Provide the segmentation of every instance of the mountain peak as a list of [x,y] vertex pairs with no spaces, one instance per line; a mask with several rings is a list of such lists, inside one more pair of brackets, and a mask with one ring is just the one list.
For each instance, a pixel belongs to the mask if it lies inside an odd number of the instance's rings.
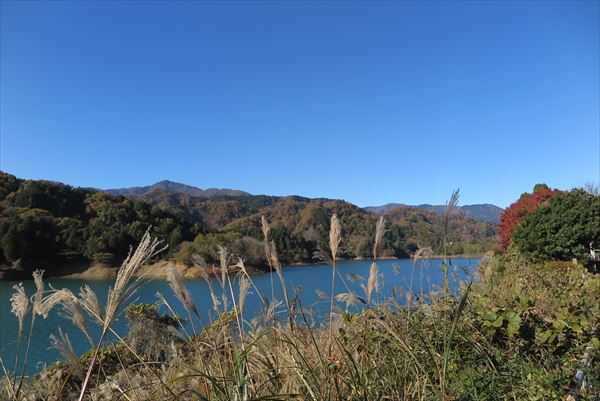
[[139,197],[144,196],[158,190],[162,190],[196,197],[204,197],[208,198],[222,196],[246,196],[251,194],[243,191],[224,188],[214,188],[202,189],[197,187],[168,180],[162,180],[160,181],[148,186],[135,187],[112,189],[105,190],[105,192],[115,195],[120,195],[128,197]]

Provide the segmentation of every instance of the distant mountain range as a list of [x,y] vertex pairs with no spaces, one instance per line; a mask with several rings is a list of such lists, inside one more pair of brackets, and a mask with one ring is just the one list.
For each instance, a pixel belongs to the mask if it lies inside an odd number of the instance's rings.
[[[265,256],[261,220],[263,215],[270,224],[269,238],[275,245],[282,263],[310,262],[328,259],[330,218],[336,213],[342,225],[342,242],[337,254],[344,259],[372,257],[374,235],[378,218],[377,212],[385,214],[386,229],[378,249],[378,255],[385,257],[408,257],[421,248],[430,246],[436,255],[444,251],[441,230],[444,220],[439,213],[441,206],[419,205],[421,207],[389,205],[369,210],[341,200],[292,196],[251,195],[246,192],[228,189],[202,189],[165,180],[150,186],[105,191],[72,187],[58,182],[21,179],[0,171],[0,277],[14,277],[40,265],[61,266],[65,260],[112,264],[126,256],[132,244],[139,240],[147,228],[151,226],[154,234],[170,248],[164,256],[188,264],[195,253],[210,263],[219,263],[218,246],[225,246],[232,254],[243,257],[252,266],[269,266]],[[496,225],[488,221],[477,221],[465,214],[477,209],[479,217],[486,215],[476,206],[463,207],[464,212],[450,215],[446,240],[452,245],[447,251],[453,255],[480,255],[498,245]]]
[[[221,197],[229,197],[252,196],[250,193],[244,191],[231,189],[220,189],[216,188],[202,189],[192,186],[167,180],[163,180],[152,185],[140,187],[134,187],[115,189],[111,189],[103,191],[115,195],[120,195],[135,198],[146,198],[154,193],[161,192],[186,195],[192,197],[212,198]],[[500,216],[504,209],[492,204],[474,204],[470,205],[459,206],[454,210],[457,212],[462,212],[465,216],[478,221],[484,221],[498,224],[500,221]],[[422,209],[440,214],[444,213],[446,206],[442,205],[421,204],[419,205],[408,205],[397,203],[390,203],[380,206],[374,206],[363,208],[367,211],[375,214],[382,215],[400,207],[404,207],[418,209]]]
[[[469,205],[459,206],[455,208],[456,212],[461,212],[466,216],[475,220],[481,221],[485,221],[497,224],[500,222],[500,217],[504,209],[492,204],[475,204]],[[438,214],[443,214],[446,209],[446,205],[433,205],[429,204],[413,205],[407,205],[396,203],[389,203],[381,206],[366,207],[365,209],[373,213],[383,215],[394,209],[401,207],[405,207],[423,209],[434,212]]]
[[214,188],[202,189],[196,187],[167,180],[163,180],[152,185],[139,187],[134,187],[115,189],[110,189],[103,191],[113,195],[120,195],[128,197],[141,197],[149,194],[155,191],[160,190],[187,195],[189,196],[210,198],[224,196],[247,196],[251,194],[240,190]]

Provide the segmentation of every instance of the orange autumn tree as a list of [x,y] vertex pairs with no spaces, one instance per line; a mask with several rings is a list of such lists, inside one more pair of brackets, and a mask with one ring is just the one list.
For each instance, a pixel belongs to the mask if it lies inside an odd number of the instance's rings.
[[499,233],[501,245],[502,249],[506,250],[510,244],[512,235],[519,223],[529,214],[536,210],[542,204],[561,192],[560,190],[550,188],[545,184],[536,184],[533,189],[533,193],[525,193],[515,202],[508,207],[502,214],[500,218]]

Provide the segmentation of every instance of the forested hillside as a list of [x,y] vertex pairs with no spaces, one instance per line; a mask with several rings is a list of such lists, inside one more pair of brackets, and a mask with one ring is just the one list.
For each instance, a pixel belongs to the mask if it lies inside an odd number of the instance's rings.
[[21,180],[9,174],[0,173],[0,259],[2,263],[26,270],[42,266],[48,267],[78,259],[111,263],[122,259],[151,225],[153,232],[174,249],[184,240],[193,239],[200,230],[201,225],[181,219],[162,209],[141,201],[111,196],[102,192],[77,188],[59,183],[47,181]]
[[[370,257],[374,230],[378,216],[345,201],[325,199],[310,199],[301,197],[243,196],[196,197],[161,189],[152,191],[145,195],[132,197],[114,196],[101,191],[77,188],[51,181],[21,180],[9,174],[0,173],[0,262],[6,268],[28,270],[43,266],[52,274],[52,268],[73,260],[96,261],[110,264],[123,258],[150,225],[154,234],[170,245],[167,255],[187,264],[194,253],[199,253],[210,262],[217,260],[216,245],[227,246],[232,253],[245,256],[248,264],[265,265],[260,218],[264,215],[271,225],[270,238],[274,241],[284,263],[319,261],[327,258],[329,222],[332,214],[336,212],[341,221],[344,239],[338,255],[345,258]],[[432,247],[434,252],[441,252],[442,215],[424,210],[400,207],[386,214],[386,230],[379,254],[391,257],[407,257],[421,247]],[[450,219],[450,252],[477,254],[488,250],[497,243],[495,225],[470,219],[461,214],[453,214]]]

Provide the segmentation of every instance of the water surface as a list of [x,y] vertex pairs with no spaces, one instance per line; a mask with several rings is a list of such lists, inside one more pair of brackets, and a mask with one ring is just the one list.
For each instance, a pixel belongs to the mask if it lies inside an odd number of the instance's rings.
[[[443,276],[440,268],[441,260],[435,259],[415,264],[409,259],[376,261],[383,277],[380,293],[373,296],[377,300],[394,296],[402,303],[409,288],[416,295],[438,289],[442,286]],[[36,317],[26,372],[33,373],[40,370],[43,366],[61,358],[57,350],[51,349],[49,335],[58,333],[59,327],[68,335],[77,353],[82,354],[90,348],[85,336],[76,328],[61,316],[60,308],[54,308],[46,319]],[[291,298],[297,287],[302,287],[299,298],[303,307],[312,311],[316,320],[328,313],[329,301],[321,299],[317,294],[318,290],[328,294],[331,288],[331,265],[308,265],[283,268],[283,274]],[[9,299],[16,282],[0,282],[0,356],[9,369],[13,369],[16,353],[18,322],[12,313]],[[371,260],[345,261],[337,263],[338,273],[335,283],[336,293],[352,291],[361,296],[365,294],[356,275],[368,279]],[[129,302],[153,303],[157,301],[156,293],[161,292],[179,315],[188,316],[172,294],[167,281],[155,280],[144,284]],[[96,293],[104,306],[108,289],[115,279],[83,280],[54,278],[46,281],[46,288],[49,284],[56,288],[67,288],[78,294],[80,286],[88,284]],[[207,284],[203,280],[195,279],[184,282],[194,298],[203,323],[215,317]],[[470,279],[479,259],[451,259],[452,266],[449,274],[451,289],[457,289],[459,281]],[[251,287],[245,306],[245,318],[258,314],[263,304],[255,289]],[[271,298],[271,274],[252,276],[255,285],[262,294]],[[127,334],[127,320],[121,314],[113,327],[119,335]],[[277,275],[273,274],[275,297],[282,300],[283,296]],[[30,280],[23,283],[28,295],[35,293],[34,283]],[[89,321],[94,336],[98,336],[100,330]],[[233,290],[237,298],[237,282],[233,283]],[[214,285],[220,295],[220,285],[214,280]],[[29,327],[29,320],[25,324],[26,338]],[[286,318],[283,308],[280,312],[281,319]],[[340,307],[345,308],[344,303],[337,303]]]

